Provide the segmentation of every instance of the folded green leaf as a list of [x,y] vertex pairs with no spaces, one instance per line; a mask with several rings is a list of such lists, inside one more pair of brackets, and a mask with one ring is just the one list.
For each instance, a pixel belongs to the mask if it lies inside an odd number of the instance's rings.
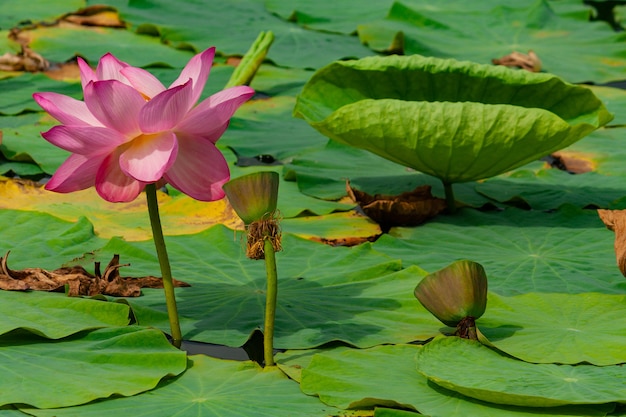
[[439,178],[445,183],[466,182],[495,176],[568,146],[611,120],[612,116],[589,89],[569,84],[550,74],[538,74],[487,65],[416,56],[371,57],[359,60],[333,63],[319,70],[305,86],[297,101],[294,114],[304,119],[320,132],[340,142],[370,151],[387,159]]

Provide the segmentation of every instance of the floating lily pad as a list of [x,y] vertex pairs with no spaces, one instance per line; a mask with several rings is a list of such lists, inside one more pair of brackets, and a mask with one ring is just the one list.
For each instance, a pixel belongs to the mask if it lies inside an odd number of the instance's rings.
[[417,367],[419,372],[438,385],[470,397],[497,404],[537,407],[549,407],[579,404],[601,404],[626,401],[626,369],[622,366],[604,366],[582,365],[532,364],[506,357],[476,341],[450,337],[442,337],[427,344],[417,355]]
[[605,82],[624,78],[622,68],[626,63],[623,55],[623,35],[614,31],[605,22],[589,22],[589,12],[580,11],[583,2],[535,0],[519,0],[515,2],[503,2],[499,0],[488,0],[479,2],[448,1],[444,4],[436,1],[399,0],[395,2],[385,19],[372,22],[363,22],[358,31],[360,39],[376,50],[389,50],[389,45],[400,37],[401,51],[408,55],[417,54],[446,58],[451,57],[487,64],[492,60],[517,51],[525,53],[531,49],[538,54],[544,71],[559,75],[571,82]]
[[585,362],[601,366],[626,363],[626,329],[623,318],[626,314],[626,296],[594,293],[570,294],[561,294],[529,293],[511,297],[504,297],[491,293],[488,298],[488,305],[486,313],[477,323],[480,330],[495,347],[526,362],[574,364]]
[[[419,305],[413,294],[414,285],[424,273],[419,267],[401,268],[400,262],[374,251],[369,243],[353,247],[332,247],[302,239],[284,232],[282,241],[283,251],[277,253],[278,281],[278,303],[275,328],[275,347],[280,348],[311,348],[337,339],[363,348],[382,343],[406,342],[429,339],[439,333],[431,315]],[[168,237],[167,242],[174,277],[192,285],[188,288],[178,288],[176,292],[184,339],[241,347],[253,330],[263,325],[266,277],[263,263],[245,258],[245,237],[222,226],[215,226],[198,234]],[[125,242],[120,239],[113,239],[98,251],[98,256],[107,256],[111,253],[119,253],[122,258],[131,263],[133,273],[140,275],[156,274],[158,263],[152,242]],[[145,289],[142,296],[128,300],[139,324],[157,327],[167,332],[169,328],[162,290]]]
[[[318,395],[322,401],[337,407],[371,408],[383,404],[401,405],[405,408],[417,410],[423,414],[434,417],[463,417],[470,416],[493,417],[528,417],[540,415],[551,416],[603,416],[612,409],[613,405],[552,407],[543,409],[498,405],[484,402],[470,398],[438,386],[416,371],[416,355],[422,350],[422,346],[408,345],[397,345],[393,346],[380,346],[369,349],[335,349],[316,354],[309,362],[303,364],[301,387],[303,391],[311,395]],[[448,359],[441,359],[440,365],[445,367]],[[459,367],[452,370],[459,373]]]
[[361,3],[358,8],[349,2],[339,2],[331,0],[320,1],[313,3],[306,0],[265,0],[265,6],[267,10],[278,15],[286,20],[295,22],[305,27],[323,31],[329,31],[347,34],[356,33],[357,26],[362,23],[380,19],[384,17],[392,4],[393,0],[380,0],[373,2]]
[[[246,52],[259,32],[270,30],[274,33],[275,39],[268,54],[269,59],[281,66],[300,68],[318,68],[330,61],[350,57],[359,57],[371,55],[372,51],[362,45],[357,37],[330,33],[325,33],[307,30],[295,24],[286,22],[265,10],[263,2],[248,0],[239,0],[234,3],[211,3],[209,8],[205,4],[188,2],[181,8],[178,4],[163,0],[153,0],[150,4],[131,2],[124,0],[108,0],[106,3],[117,8],[123,20],[131,24],[131,29],[145,33],[158,34],[163,41],[177,47],[194,48],[198,50],[206,48],[207,39],[218,46],[218,52],[227,55],[241,55]],[[206,25],[209,20],[212,24]]]
[[[39,91],[49,91],[70,96],[77,99],[82,97],[82,92],[80,83],[71,83],[58,81],[54,80],[43,74],[24,73],[18,77],[14,77],[0,80],[0,87],[4,93],[0,97],[0,114],[9,115],[14,115],[22,112],[26,110],[36,111],[40,111],[41,109],[32,98],[33,93]],[[32,117],[32,115],[26,115],[25,120]],[[3,129],[9,126],[3,123]]]
[[519,170],[509,175],[492,178],[476,185],[476,190],[480,193],[499,202],[525,205],[536,210],[546,210],[559,208],[562,204],[570,204],[583,208],[591,206],[595,207],[608,208],[613,202],[626,195],[626,184],[623,177],[608,176],[592,172],[574,175],[561,170],[553,169],[548,169],[535,172],[528,170]]
[[62,294],[47,294],[36,292],[24,292],[0,291],[0,315],[12,319],[0,321],[0,335],[16,329],[22,329],[43,337],[57,339],[86,330],[107,327],[128,325],[129,319],[129,307],[125,304],[73,297],[68,297]]
[[459,61],[417,56],[372,57],[354,61],[335,62],[318,71],[305,86],[297,101],[293,114],[304,119],[320,132],[340,142],[367,150],[392,161],[438,178],[445,184],[471,181],[491,177],[515,168],[570,145],[611,120],[612,116],[589,89],[565,83],[555,76]]
[[7,251],[11,251],[11,264],[14,269],[37,267],[48,269],[58,268],[61,264],[81,256],[86,252],[101,247],[106,241],[95,236],[92,225],[86,218],[82,217],[75,222],[68,222],[47,214],[24,211],[8,210],[0,210],[0,228],[3,232],[0,244],[0,252],[3,256]]
[[159,330],[128,326],[101,329],[79,334],[55,341],[44,341],[33,333],[15,332],[0,337],[0,353],[5,359],[0,367],[3,374],[12,376],[0,380],[1,404],[25,404],[40,408],[64,407],[81,404],[100,398],[105,398],[115,394],[129,396],[154,388],[163,377],[181,374],[186,368],[187,362],[186,353],[173,347]]
[[490,290],[502,295],[513,295],[528,292],[559,292],[576,293],[597,292],[613,294],[623,294],[626,288],[626,282],[616,266],[613,244],[614,236],[604,225],[594,210],[582,210],[565,204],[559,211],[548,213],[511,208],[498,212],[481,212],[469,209],[463,209],[453,216],[440,216],[417,228],[392,228],[389,235],[383,235],[373,245],[376,249],[402,261],[406,265],[415,264],[429,271],[435,271],[458,259],[470,259],[483,265],[487,273]]
[[[55,27],[41,27],[29,32],[30,47],[50,61],[58,63],[66,62],[78,55],[95,64],[106,52],[111,52],[119,59],[135,66],[167,66],[175,68],[182,68],[194,54],[190,51],[177,50],[164,44],[156,37],[136,34],[130,31],[110,28],[87,28],[83,26],[77,28]],[[205,45],[204,50],[211,45]]]
[[238,362],[221,360],[201,355],[190,356],[190,367],[185,373],[173,381],[162,382],[156,389],[146,393],[126,398],[117,398],[76,407],[50,410],[40,410],[24,407],[20,407],[24,412],[39,417],[93,417],[107,415],[126,414],[131,410],[133,415],[147,415],[155,417],[163,417],[195,415],[206,417],[248,417],[253,415],[317,417],[327,415],[338,415],[340,411],[326,405],[314,398],[301,394],[297,384],[287,378],[277,369],[263,370],[251,362]]
[[623,162],[626,157],[626,128],[612,128],[608,129],[600,129],[592,133],[588,137],[558,152],[561,155],[584,160],[589,162],[594,172],[605,175],[621,177],[626,177],[626,171]]
[[26,22],[39,22],[44,21],[50,23],[56,19],[69,12],[75,11],[85,6],[85,0],[59,0],[52,3],[46,0],[33,0],[26,3],[20,0],[6,0],[2,2],[3,12],[0,18],[0,28],[6,30],[10,29]]

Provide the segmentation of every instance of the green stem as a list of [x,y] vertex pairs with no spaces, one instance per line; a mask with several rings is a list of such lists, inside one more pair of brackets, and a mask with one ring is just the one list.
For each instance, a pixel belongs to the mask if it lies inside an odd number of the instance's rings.
[[273,32],[270,31],[266,32],[261,32],[235,69],[225,87],[226,88],[243,85],[249,85],[254,77],[258,69],[262,63],[274,39]]
[[451,183],[447,183],[443,183],[444,188],[446,204],[448,213],[454,213],[456,210],[456,204],[453,190],[452,185]]
[[274,366],[273,348],[274,328],[277,294],[277,272],[274,247],[270,239],[266,238],[264,241],[264,250],[267,280],[266,304],[265,313],[264,344],[264,352],[265,366]]
[[182,341],[182,336],[179,321],[171,270],[164,238],[159,213],[156,189],[156,184],[147,184],[145,189],[147,198],[148,209],[153,236],[161,271],[166,301],[167,310],[171,329],[172,342],[175,347],[180,348]]

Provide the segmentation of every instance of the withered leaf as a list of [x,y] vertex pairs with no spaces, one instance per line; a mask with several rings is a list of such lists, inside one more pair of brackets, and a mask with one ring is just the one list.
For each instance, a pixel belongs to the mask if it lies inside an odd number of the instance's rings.
[[510,54],[498,59],[492,59],[492,63],[496,65],[503,65],[503,66],[520,68],[532,72],[541,72],[541,62],[539,58],[536,53],[531,50],[526,54],[515,51]]
[[[99,294],[122,297],[136,297],[141,295],[141,288],[163,288],[162,279],[153,276],[137,277],[122,277],[119,273],[120,268],[126,266],[119,263],[119,255],[114,255],[102,274],[99,262],[95,262],[95,274],[91,274],[81,266],[63,267],[50,271],[39,268],[28,268],[20,270],[13,270],[8,267],[7,261],[9,252],[4,257],[0,257],[0,289],[21,291],[30,290],[48,291],[52,292],[59,291],[64,291],[67,285],[67,295],[72,296],[94,296]],[[174,279],[174,286],[179,287],[187,287],[191,285]]]
[[402,193],[396,196],[390,195],[377,194],[373,196],[361,191],[352,188],[348,180],[345,186],[348,194],[359,206],[367,216],[379,224],[384,232],[395,226],[415,226],[421,224],[445,210],[446,206],[445,200],[431,195],[431,186],[427,185],[419,186],[412,191]]
[[35,52],[26,46],[22,45],[20,53],[14,54],[7,52],[0,56],[0,71],[17,71],[38,72],[47,70],[50,66],[49,62],[39,54]]
[[551,166],[570,173],[579,174],[593,171],[593,162],[589,159],[582,158],[567,152],[555,152],[549,156],[553,159],[549,162]]
[[608,229],[614,231],[615,235],[615,239],[614,244],[617,263],[622,275],[626,276],[626,210],[611,210],[599,209],[598,214],[600,218],[604,223]]

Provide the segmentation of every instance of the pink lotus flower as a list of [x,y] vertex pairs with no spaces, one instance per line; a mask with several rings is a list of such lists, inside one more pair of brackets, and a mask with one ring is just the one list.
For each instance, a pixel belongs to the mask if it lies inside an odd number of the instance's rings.
[[110,202],[128,202],[134,200],[148,183],[169,184],[187,195],[202,201],[212,201],[224,197],[222,186],[230,177],[228,165],[215,144],[226,129],[234,112],[254,94],[254,90],[245,86],[233,87],[214,94],[194,107],[202,92],[210,71],[216,48],[210,48],[192,58],[169,88],[147,71],[120,61],[111,54],[102,56],[95,72],[79,57],[79,64],[84,95],[84,102],[53,92],[37,93],[32,96],[42,108],[61,123],[41,135],[49,142],[72,153],[46,184],[46,189],[63,193],[73,192],[94,186],[101,197]]

